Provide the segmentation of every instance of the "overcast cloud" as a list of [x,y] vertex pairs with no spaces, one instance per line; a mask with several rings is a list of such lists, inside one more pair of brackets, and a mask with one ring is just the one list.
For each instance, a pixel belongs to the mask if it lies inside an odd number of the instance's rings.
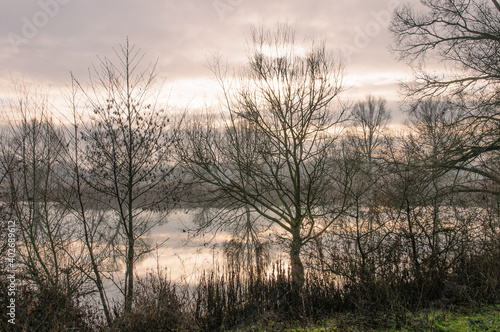
[[245,38],[248,34],[250,24],[263,22],[270,24],[286,20],[296,25],[299,38],[324,38],[329,48],[339,51],[348,58],[348,77],[346,84],[356,86],[348,93],[360,96],[369,93],[384,96],[394,102],[396,98],[397,81],[404,78],[409,71],[404,65],[395,61],[388,49],[391,37],[387,29],[389,14],[396,4],[404,2],[393,0],[272,0],[141,0],[36,0],[32,1],[2,0],[0,7],[0,90],[3,95],[11,84],[11,76],[18,77],[59,87],[69,82],[69,71],[73,71],[79,77],[85,76],[88,67],[97,60],[96,56],[113,56],[112,48],[124,43],[127,37],[145,52],[148,59],[159,59],[159,70],[175,93],[200,98],[204,88],[200,82],[212,76],[206,65],[206,56],[218,51],[232,61],[244,60]]

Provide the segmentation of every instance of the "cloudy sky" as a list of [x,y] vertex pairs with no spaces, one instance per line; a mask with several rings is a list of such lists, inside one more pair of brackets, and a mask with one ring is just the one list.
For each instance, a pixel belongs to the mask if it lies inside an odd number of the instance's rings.
[[388,28],[390,16],[395,6],[408,0],[180,0],[35,0],[31,1],[1,0],[0,5],[0,96],[5,96],[12,86],[12,78],[18,78],[43,84],[57,90],[69,82],[69,71],[73,72],[76,76],[85,78],[89,66],[97,61],[97,57],[113,56],[113,48],[124,43],[127,37],[143,51],[150,60],[159,59],[159,70],[171,92],[173,103],[187,105],[199,105],[213,93],[214,86],[211,73],[207,68],[207,56],[217,52],[234,62],[245,60],[245,38],[249,33],[249,25],[258,23],[273,24],[278,21],[286,21],[296,24],[298,39],[310,38],[325,39],[328,47],[347,58],[347,70],[346,85],[353,87],[345,94],[345,98],[360,98],[369,93],[386,97],[392,108],[397,108],[397,82],[408,78],[410,72],[405,64],[397,62],[389,50],[391,38]]

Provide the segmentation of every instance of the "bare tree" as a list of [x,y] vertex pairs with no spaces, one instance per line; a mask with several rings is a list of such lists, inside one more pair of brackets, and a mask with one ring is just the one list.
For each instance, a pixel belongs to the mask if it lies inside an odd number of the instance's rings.
[[348,213],[349,219],[340,228],[341,235],[348,242],[355,243],[355,248],[346,252],[345,258],[351,259],[348,254],[359,255],[359,262],[352,262],[351,266],[359,265],[361,277],[365,279],[373,277],[376,269],[374,255],[381,246],[386,234],[391,231],[387,220],[380,211],[381,202],[380,197],[379,182],[387,171],[380,159],[386,126],[390,118],[390,114],[386,107],[386,100],[369,95],[365,100],[355,103],[351,111],[350,118],[351,127],[347,130],[344,151],[346,172],[350,174],[351,183],[347,194],[351,203]]
[[239,73],[233,82],[225,75],[229,72],[216,60],[212,67],[224,93],[225,111],[220,120],[209,116],[206,124],[198,122],[186,130],[185,144],[180,150],[184,166],[198,179],[215,192],[213,205],[224,218],[208,218],[204,226],[222,226],[215,221],[228,220],[227,215],[245,215],[248,209],[272,226],[275,234],[283,233],[289,244],[292,280],[297,290],[304,283],[304,269],[300,255],[304,244],[323,233],[334,223],[344,204],[342,192],[345,187],[337,162],[339,158],[335,150],[335,143],[338,136],[338,125],[342,119],[344,112],[335,108],[334,103],[341,90],[343,67],[341,63],[333,59],[323,44],[314,44],[302,55],[296,42],[294,29],[287,25],[279,25],[275,28],[260,27],[252,29],[248,63]]
[[22,265],[25,269],[27,279],[33,282],[39,287],[51,287],[59,291],[63,290],[68,297],[84,294],[82,287],[88,280],[84,272],[86,265],[84,255],[78,248],[76,235],[77,229],[69,217],[69,212],[65,205],[61,204],[64,194],[64,168],[66,153],[65,132],[52,121],[52,107],[46,95],[38,91],[35,87],[23,84],[15,84],[18,95],[16,102],[11,104],[12,120],[9,131],[2,143],[2,162],[9,166],[6,174],[9,190],[9,202],[12,216],[19,223],[21,244],[20,257]]
[[442,257],[449,253],[451,245],[443,243],[446,232],[457,235],[457,229],[454,228],[453,219],[447,216],[449,208],[452,204],[454,194],[459,190],[461,182],[465,180],[463,174],[460,170],[445,168],[443,172],[441,166],[442,158],[452,149],[462,143],[462,135],[454,125],[457,118],[457,112],[453,104],[444,100],[432,99],[423,99],[411,105],[409,109],[409,122],[408,126],[409,132],[406,139],[406,144],[414,149],[413,157],[411,161],[413,172],[418,174],[419,181],[418,200],[413,200],[414,211],[419,211],[415,224],[425,241],[421,248],[429,248],[427,259],[429,270],[438,270]]
[[359,152],[366,156],[369,164],[371,164],[373,155],[381,144],[383,140],[383,131],[390,118],[390,113],[387,109],[387,103],[385,99],[380,97],[378,99],[371,95],[370,95],[367,96],[365,101],[360,101],[355,104],[351,112],[351,123],[354,128],[350,135],[353,141],[352,143]]
[[175,166],[171,154],[172,146],[176,139],[175,125],[166,109],[160,102],[161,84],[157,85],[156,63],[143,64],[143,54],[128,42],[122,46],[115,52],[117,58],[115,62],[107,58],[101,59],[91,72],[89,86],[85,87],[76,81],[89,109],[86,119],[79,124],[79,133],[82,138],[82,157],[80,178],[95,192],[95,206],[113,211],[116,219],[115,233],[110,235],[114,243],[113,250],[122,258],[126,265],[125,284],[122,290],[125,301],[125,312],[131,311],[134,295],[134,280],[135,264],[148,250],[145,235],[156,225],[165,221],[168,204],[172,202],[177,182],[171,181]]
[[[447,259],[460,257],[457,247],[466,255],[498,242],[497,230],[493,227],[477,228],[493,219],[498,226],[498,212],[491,208],[491,202],[497,202],[500,194],[500,170],[498,161],[500,157],[500,94],[500,69],[499,65],[500,33],[500,6],[497,0],[443,0],[439,1],[421,0],[424,10],[418,11],[409,6],[403,6],[396,10],[391,29],[396,39],[395,49],[400,59],[408,60],[416,73],[416,81],[404,86],[407,95],[421,104],[412,111],[415,131],[413,145],[416,168],[424,178],[420,189],[423,209],[415,205],[412,211],[421,211],[413,216],[413,225],[420,229],[420,236],[412,236],[412,240],[425,239],[418,248],[430,248],[431,255],[419,254],[422,258],[427,258],[432,270],[438,261],[443,272]],[[431,73],[423,64],[435,60],[447,66],[444,73]],[[446,99],[447,103],[425,100],[429,97]],[[415,263],[420,265],[424,261],[414,255]],[[454,209],[454,216],[450,218],[450,209]],[[481,215],[486,210],[488,215]],[[479,233],[483,240],[477,238]],[[408,212],[408,222],[411,216]]]

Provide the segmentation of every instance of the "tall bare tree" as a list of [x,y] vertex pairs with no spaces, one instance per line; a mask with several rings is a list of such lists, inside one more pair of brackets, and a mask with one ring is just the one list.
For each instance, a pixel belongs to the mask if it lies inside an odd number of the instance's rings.
[[217,220],[227,220],[227,214],[246,214],[248,209],[273,226],[276,234],[283,233],[289,244],[292,280],[297,290],[304,282],[304,269],[301,258],[301,250],[306,243],[321,234],[333,224],[343,206],[344,195],[338,193],[346,188],[337,164],[339,157],[336,153],[335,145],[338,134],[338,124],[342,121],[344,113],[340,107],[335,108],[335,101],[342,88],[343,67],[341,62],[335,60],[321,43],[314,44],[303,53],[297,44],[293,27],[284,24],[271,28],[262,26],[252,28],[247,65],[238,71],[232,82],[227,76],[228,70],[216,60],[213,69],[224,93],[224,111],[220,119],[208,117],[207,123],[197,123],[186,130],[185,144],[180,150],[184,166],[198,179],[215,192],[213,205],[224,218],[208,218],[204,226],[214,225]]
[[134,295],[134,280],[135,264],[148,250],[145,235],[156,225],[165,221],[167,206],[173,199],[173,194],[178,182],[170,181],[175,168],[171,153],[177,135],[174,122],[165,106],[161,104],[160,96],[162,84],[157,79],[156,62],[143,64],[143,54],[127,40],[126,44],[115,50],[116,62],[104,57],[91,71],[89,86],[84,86],[77,82],[89,110],[79,127],[79,133],[83,140],[81,145],[83,149],[80,178],[95,192],[95,206],[113,211],[116,219],[115,235],[111,235],[114,242],[114,250],[125,262],[125,284],[122,290],[125,301],[125,312],[131,311]]

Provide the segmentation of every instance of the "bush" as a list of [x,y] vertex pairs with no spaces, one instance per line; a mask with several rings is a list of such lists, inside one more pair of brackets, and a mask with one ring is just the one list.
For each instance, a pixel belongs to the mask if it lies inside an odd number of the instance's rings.
[[[187,291],[182,292],[174,285],[170,281],[165,270],[160,270],[155,273],[150,271],[144,278],[137,278],[136,285],[136,290],[132,312],[116,316],[112,323],[105,329],[111,331],[130,332],[153,331],[173,331],[192,330],[192,320],[189,314],[186,297]],[[115,308],[115,313],[122,312],[122,308]]]
[[[58,287],[48,285],[40,287],[25,282],[20,284],[17,279],[16,298],[15,325],[8,323],[5,318],[0,321],[0,330],[5,331],[30,331],[51,332],[66,331],[70,330],[75,331],[91,331],[90,324],[92,317],[88,308],[80,305],[72,297],[68,296]],[[4,318],[7,317],[6,306],[6,301],[11,297],[8,297],[6,279],[1,274],[0,301],[0,314]]]

